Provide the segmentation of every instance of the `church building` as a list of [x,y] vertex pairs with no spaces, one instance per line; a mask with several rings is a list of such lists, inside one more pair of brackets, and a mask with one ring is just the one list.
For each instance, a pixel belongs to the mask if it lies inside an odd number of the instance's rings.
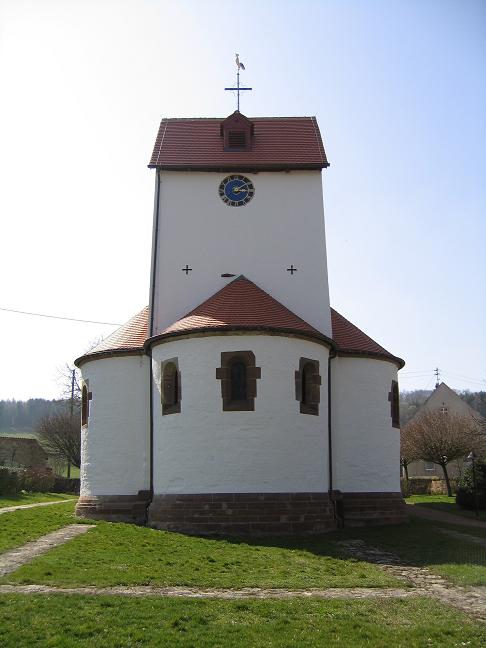
[[246,117],[238,110],[226,118],[179,118],[162,120],[149,166],[156,170],[149,305],[89,353],[77,359],[83,378],[81,495],[76,509],[78,516],[128,521],[186,533],[244,535],[318,533],[344,526],[399,523],[406,518],[400,490],[398,392],[397,372],[404,364],[330,306],[321,173],[329,164],[315,117]]

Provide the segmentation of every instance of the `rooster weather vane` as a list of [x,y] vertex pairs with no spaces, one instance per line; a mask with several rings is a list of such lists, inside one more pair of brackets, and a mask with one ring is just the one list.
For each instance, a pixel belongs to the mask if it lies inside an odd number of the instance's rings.
[[226,87],[224,91],[236,91],[237,95],[237,111],[240,112],[240,92],[242,91],[253,90],[249,87],[240,87],[240,70],[245,70],[244,64],[240,61],[238,52],[235,55],[235,60],[237,68],[237,78],[236,87]]

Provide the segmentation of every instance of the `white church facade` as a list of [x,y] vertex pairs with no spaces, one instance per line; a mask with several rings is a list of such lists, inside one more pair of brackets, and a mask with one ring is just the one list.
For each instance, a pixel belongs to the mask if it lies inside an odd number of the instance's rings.
[[315,117],[249,119],[237,111],[225,119],[162,119],[150,165],[156,173],[149,306],[78,361],[83,378],[81,494],[77,507],[77,515],[143,523],[159,528],[199,534],[240,534],[317,533],[347,525],[398,523],[406,518],[400,488],[397,370],[404,364],[330,307],[321,173],[328,163]]

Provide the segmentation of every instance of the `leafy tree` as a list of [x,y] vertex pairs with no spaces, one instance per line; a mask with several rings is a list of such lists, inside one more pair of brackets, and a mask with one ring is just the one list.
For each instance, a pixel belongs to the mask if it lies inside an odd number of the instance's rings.
[[404,437],[407,441],[407,447],[416,458],[439,465],[443,471],[449,497],[453,495],[447,469],[447,465],[453,460],[465,457],[472,449],[480,453],[483,448],[483,442],[477,433],[474,422],[471,417],[457,415],[449,412],[427,411],[410,421],[404,428]]

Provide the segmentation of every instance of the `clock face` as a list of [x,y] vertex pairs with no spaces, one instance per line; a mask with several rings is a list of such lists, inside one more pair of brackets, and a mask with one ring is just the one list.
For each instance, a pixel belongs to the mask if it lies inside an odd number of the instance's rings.
[[241,175],[231,175],[224,178],[219,187],[219,194],[222,200],[229,206],[241,206],[245,205],[253,198],[255,190],[252,182],[248,178]]

